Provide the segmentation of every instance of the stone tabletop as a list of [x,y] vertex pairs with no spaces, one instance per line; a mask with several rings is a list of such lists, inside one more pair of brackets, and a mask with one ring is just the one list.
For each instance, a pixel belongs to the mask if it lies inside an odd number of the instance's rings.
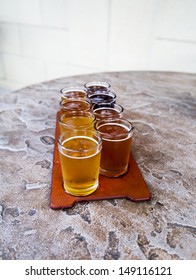
[[[118,259],[124,260],[129,259],[170,259],[174,260],[183,259],[196,259],[196,215],[195,206],[196,196],[195,192],[196,182],[196,75],[192,74],[163,72],[130,72],[116,72],[100,73],[62,78],[29,86],[14,92],[0,95],[0,123],[1,127],[0,140],[0,255],[0,259],[99,259],[103,260]],[[56,113],[59,107],[60,91],[62,87],[81,85],[92,80],[107,81],[111,83],[113,91],[117,94],[117,100],[125,109],[125,117],[132,121],[136,129],[134,134],[132,152],[152,195],[152,199],[148,202],[134,202],[124,199],[118,199],[78,203],[72,208],[65,210],[51,210],[50,205],[50,197]]]

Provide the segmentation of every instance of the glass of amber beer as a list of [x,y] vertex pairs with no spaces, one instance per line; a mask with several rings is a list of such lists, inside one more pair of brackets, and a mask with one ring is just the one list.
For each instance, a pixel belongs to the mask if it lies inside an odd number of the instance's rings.
[[75,130],[90,129],[94,130],[94,125],[96,117],[95,116],[92,112],[84,111],[66,111],[68,112],[64,112],[59,118],[59,124],[61,133],[62,133],[69,129]]
[[98,120],[95,124],[95,128],[100,134],[102,138],[102,148],[101,157],[100,170],[100,174],[104,175],[108,177],[117,177],[127,172],[128,168],[129,159],[133,132],[133,127],[131,123],[125,119],[119,118],[117,119],[110,119]]
[[60,90],[61,94],[61,100],[69,101],[67,100],[71,99],[87,99],[87,93],[85,89],[81,87],[69,87],[67,88],[63,88]]
[[99,103],[92,105],[92,108],[91,108],[96,118],[96,120],[108,118],[122,118],[123,116],[123,114],[124,108],[120,105],[116,103],[111,105],[110,103]]
[[61,134],[58,140],[58,146],[61,166],[63,178],[63,185],[66,192],[72,195],[77,196],[85,196],[90,194],[94,192],[97,188],[99,184],[98,178],[99,176],[100,158],[100,154],[102,145],[102,141],[100,135],[96,131],[88,130],[69,130],[62,134]]
[[89,100],[85,100],[81,99],[70,98],[69,100],[61,100],[60,103],[61,112],[64,113],[62,112],[73,111],[90,111],[91,109],[91,102]]

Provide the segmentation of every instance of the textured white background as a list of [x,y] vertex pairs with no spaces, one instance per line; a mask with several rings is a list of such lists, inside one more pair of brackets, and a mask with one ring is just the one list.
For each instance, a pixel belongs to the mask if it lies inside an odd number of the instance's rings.
[[196,73],[196,0],[191,0],[0,0],[0,86],[6,86],[13,89],[30,84],[59,77],[94,72],[126,70],[155,70],[172,71]]

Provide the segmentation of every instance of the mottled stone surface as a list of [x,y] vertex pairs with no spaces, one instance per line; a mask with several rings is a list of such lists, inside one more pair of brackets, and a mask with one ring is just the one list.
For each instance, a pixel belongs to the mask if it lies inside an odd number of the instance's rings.
[[[196,216],[195,205],[196,197],[195,193],[196,179],[196,75],[179,73],[143,72],[113,72],[63,78],[56,80],[30,86],[9,94],[0,94],[0,124],[1,128],[0,141],[0,184],[1,188],[0,197],[0,258],[5,259],[133,259],[196,259]],[[117,95],[117,101],[125,107],[125,116],[134,123],[135,129],[133,145],[133,153],[152,195],[151,202],[134,203],[124,199],[118,199],[76,204],[73,208],[66,210],[53,210],[49,207],[55,127],[55,118],[59,105],[60,95],[59,90],[63,87],[77,85],[82,85],[89,80],[106,80],[110,82]]]

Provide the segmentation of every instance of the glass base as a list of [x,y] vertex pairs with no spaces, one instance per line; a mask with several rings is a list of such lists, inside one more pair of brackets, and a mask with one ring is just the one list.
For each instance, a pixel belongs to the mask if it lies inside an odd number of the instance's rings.
[[99,183],[98,179],[93,186],[86,188],[74,188],[70,187],[64,183],[64,188],[65,192],[66,192],[71,195],[76,196],[87,196],[94,192],[98,187]]
[[128,165],[124,167],[126,168],[119,170],[106,170],[100,167],[100,171],[99,172],[100,174],[105,176],[108,177],[118,177],[124,174],[128,171],[128,166]]

